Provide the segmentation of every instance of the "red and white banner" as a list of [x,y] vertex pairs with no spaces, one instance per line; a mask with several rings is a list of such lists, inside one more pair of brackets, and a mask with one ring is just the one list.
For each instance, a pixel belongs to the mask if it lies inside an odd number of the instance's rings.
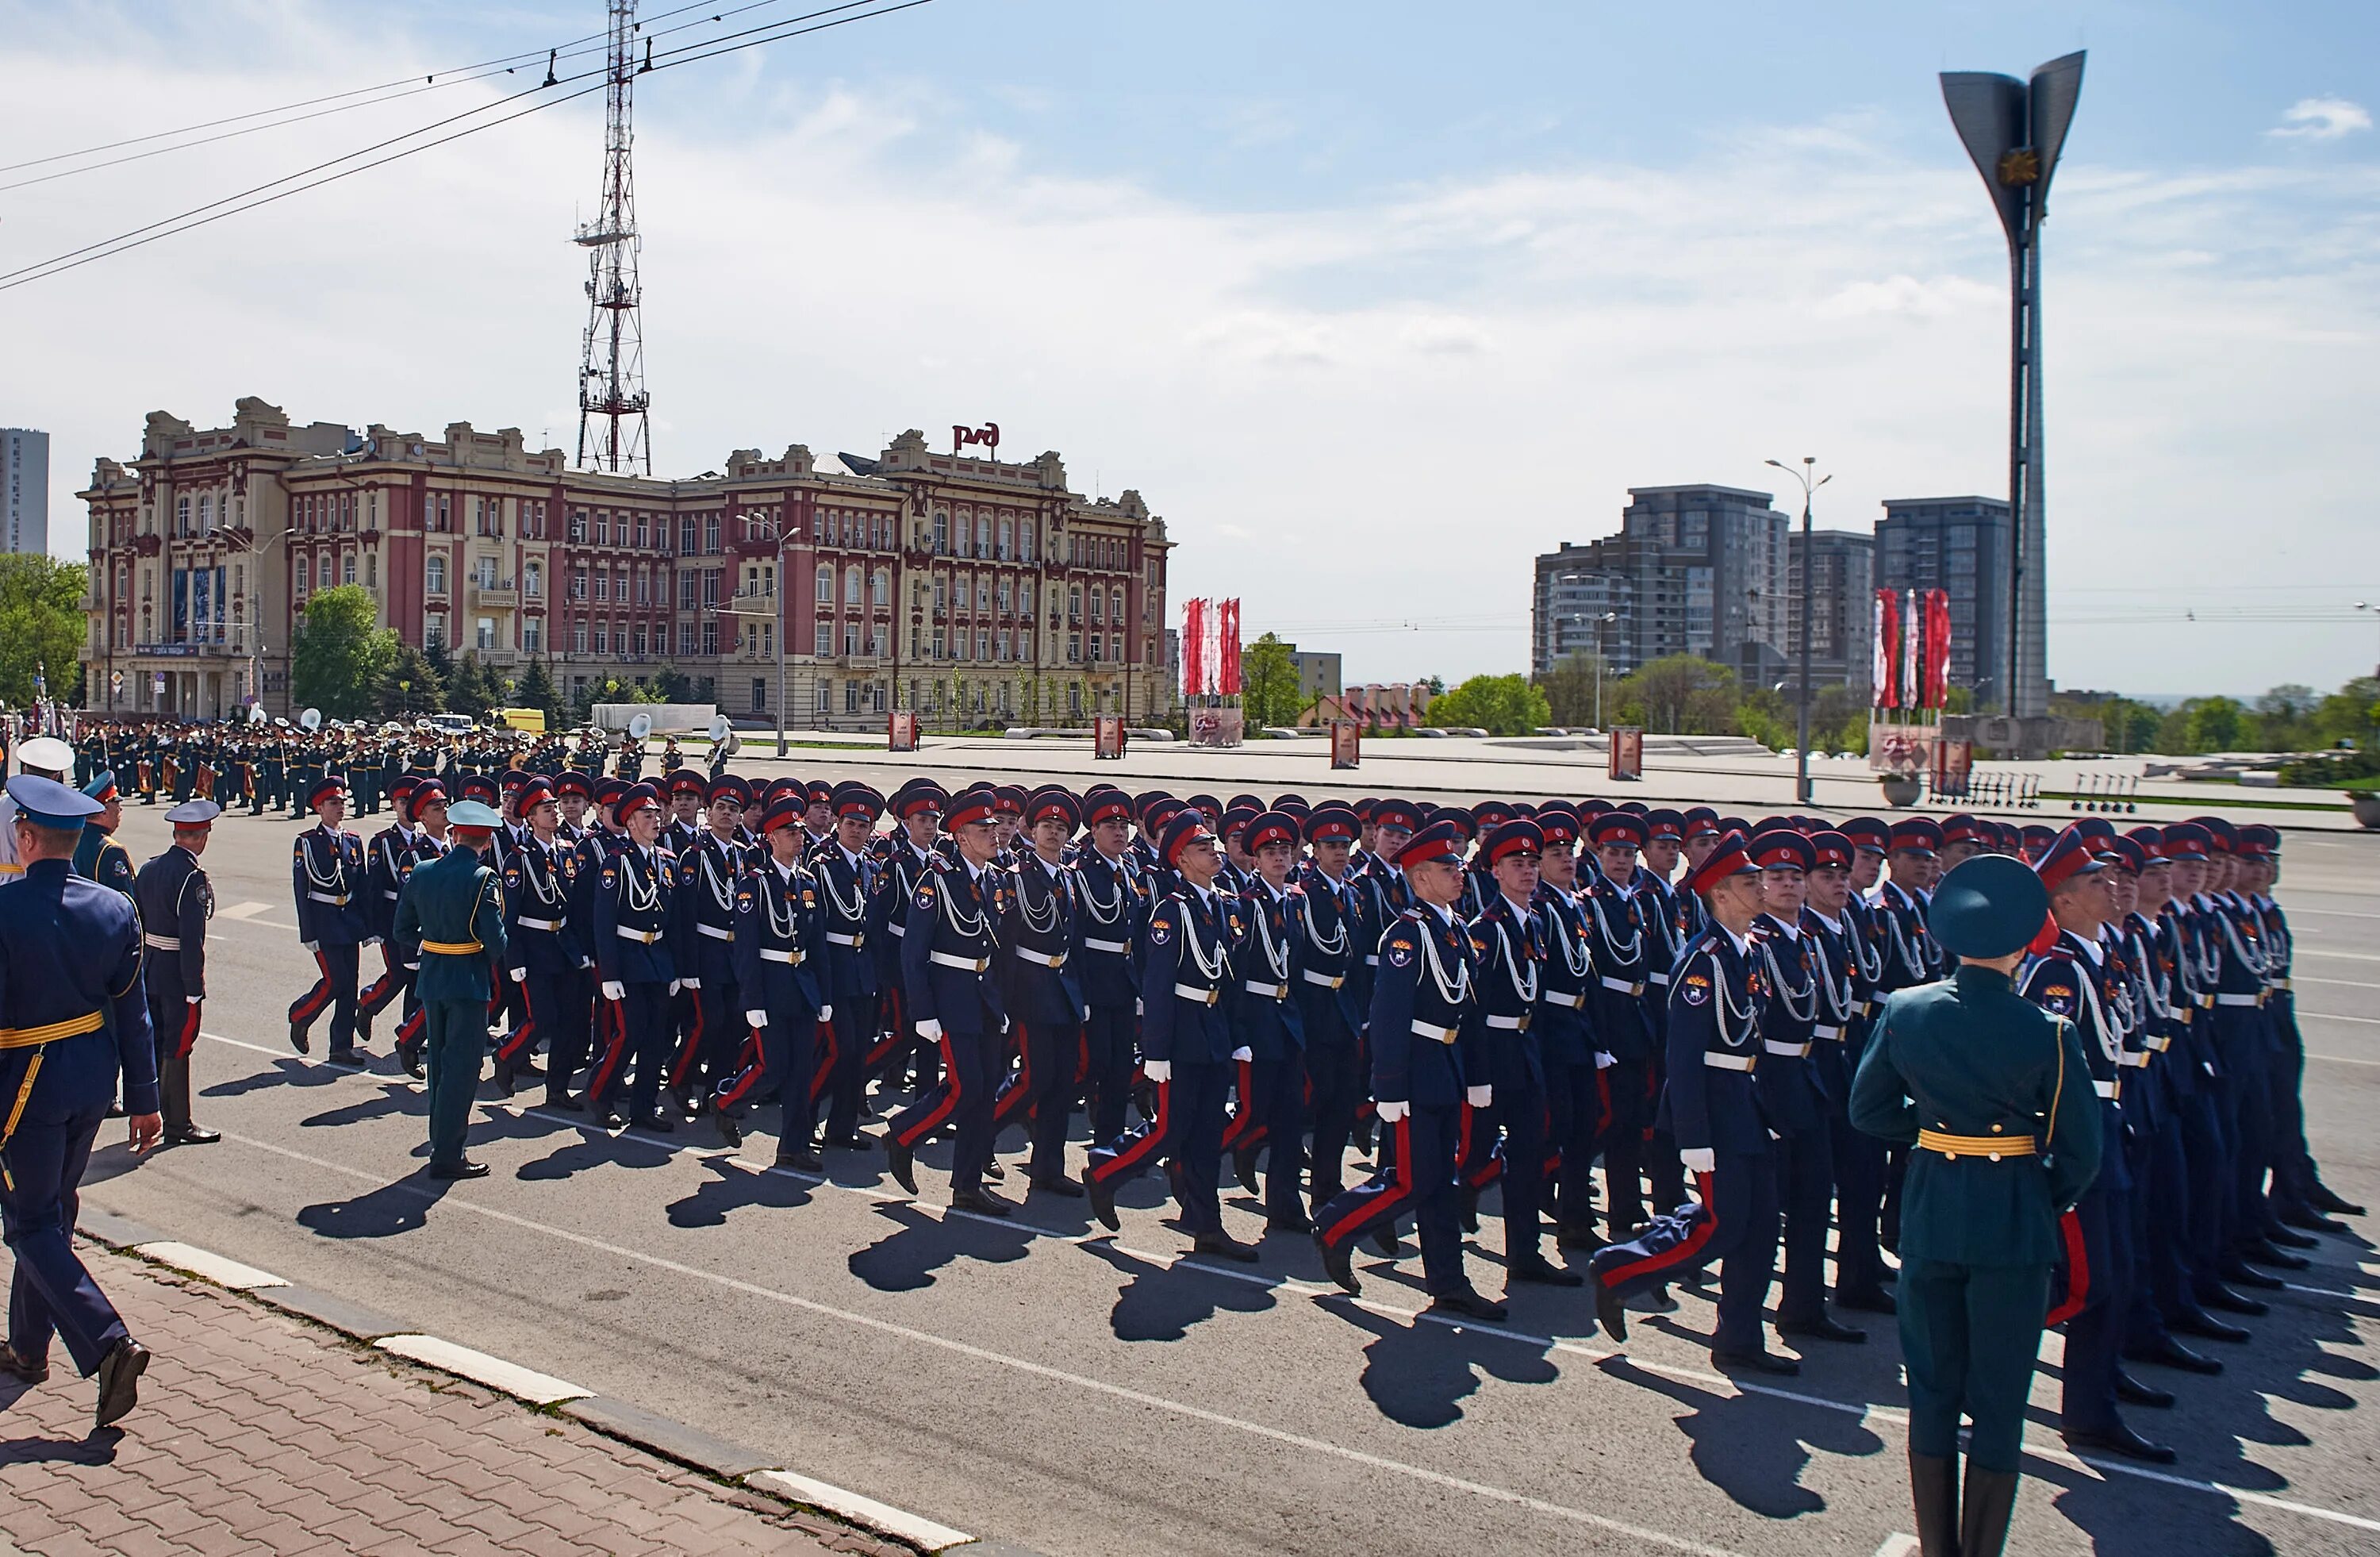
[[1924,592],[1925,647],[1924,651],[1921,707],[1938,710],[1947,704],[1951,628],[1948,590],[1934,588]]
[[1241,602],[1236,597],[1217,602],[1220,644],[1217,662],[1220,692],[1225,696],[1239,696],[1242,690],[1242,652],[1240,625]]
[[1181,639],[1182,691],[1185,697],[1196,697],[1205,693],[1208,662],[1206,653],[1207,601],[1192,597],[1184,602],[1183,627]]
[[1900,708],[1898,676],[1900,662],[1900,615],[1897,591],[1881,588],[1876,591],[1873,631],[1872,687],[1873,706],[1883,709]]

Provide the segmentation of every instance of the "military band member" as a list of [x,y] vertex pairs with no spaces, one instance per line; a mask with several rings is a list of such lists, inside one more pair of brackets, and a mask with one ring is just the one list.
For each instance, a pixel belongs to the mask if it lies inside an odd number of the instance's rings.
[[429,1100],[429,1175],[442,1180],[484,1177],[489,1166],[464,1156],[470,1104],[485,1055],[491,982],[506,954],[503,888],[486,858],[502,816],[483,802],[466,800],[451,809],[449,821],[457,847],[411,872],[401,894],[395,924],[397,937],[420,945],[421,967],[417,984],[425,1016]]
[[201,1004],[205,995],[206,927],[215,906],[211,883],[200,862],[222,807],[211,800],[195,800],[169,810],[164,818],[173,830],[173,845],[141,868],[131,892],[144,930],[144,980],[160,1089],[165,1145],[205,1145],[221,1139],[219,1133],[195,1124],[191,1113],[190,1060],[200,1031]]
[[300,1055],[310,1052],[309,1029],[326,1009],[330,1012],[329,1057],[334,1064],[363,1064],[356,1036],[359,950],[370,929],[365,914],[366,869],[360,839],[343,826],[347,798],[344,780],[334,774],[315,781],[306,799],[319,823],[298,834],[293,845],[292,882],[300,943],[314,957],[319,974],[314,985],[288,1009],[290,1044]]

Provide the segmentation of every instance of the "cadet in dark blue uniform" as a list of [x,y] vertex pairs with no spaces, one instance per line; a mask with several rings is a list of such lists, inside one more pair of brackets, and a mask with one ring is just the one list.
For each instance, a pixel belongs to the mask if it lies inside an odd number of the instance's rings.
[[[2102,1124],[2077,1033],[2016,994],[2010,979],[2047,912],[2048,895],[2029,868],[2005,855],[1971,858],[1943,881],[1931,904],[1932,935],[1961,965],[1952,979],[1898,991],[1886,1004],[1853,1081],[1852,1123],[1887,1140],[1912,1145],[1901,1225],[1899,1317],[1911,1402],[1909,1456],[1918,1533],[1925,1557],[1998,1557],[2017,1490],[2027,1396],[2037,1356],[2060,1214],[2079,1198],[2099,1168]],[[1961,1415],[1973,1418],[1962,1512],[1958,1469]]]
[[105,1428],[133,1407],[149,1352],[135,1342],[73,1249],[79,1185],[95,1137],[121,1083],[135,1152],[153,1147],[162,1132],[137,909],[125,895],[71,875],[70,859],[85,820],[98,811],[97,803],[57,782],[22,773],[6,786],[15,808],[13,845],[24,869],[12,889],[0,894],[0,1227],[14,1259],[6,1344],[0,1347],[0,1371],[32,1384],[47,1379],[52,1334],[63,1339],[79,1375],[100,1375],[96,1427]]
[[[736,1018],[743,1008],[735,991],[735,883],[743,865],[743,846],[736,833],[750,787],[733,774],[711,782],[704,795],[706,827],[691,844],[678,845],[673,896],[672,943],[681,988],[690,997],[681,1002],[681,1037],[669,1084],[689,1113],[698,1113],[710,1089],[729,1075],[743,1040]],[[681,771],[699,791],[703,781],[689,769]]]
[[626,786],[612,803],[613,821],[625,835],[602,862],[591,895],[591,939],[601,993],[608,1013],[607,1040],[588,1090],[590,1111],[608,1123],[620,1122],[613,1109],[626,1064],[634,1064],[630,1118],[645,1128],[668,1134],[674,1126],[657,1111],[663,1072],[670,1059],[670,1001],[680,987],[669,931],[670,858],[656,847],[662,815],[658,795],[650,785]]
[[430,1175],[449,1180],[484,1176],[489,1167],[463,1156],[469,1112],[486,1053],[490,999],[496,970],[505,966],[506,945],[503,885],[485,858],[503,819],[496,809],[479,801],[464,801],[450,809],[449,825],[458,845],[445,856],[411,871],[400,897],[395,929],[401,941],[419,943],[422,962],[417,986],[425,1016],[428,1064]]
[[1360,1050],[1368,985],[1366,955],[1377,947],[1377,931],[1364,916],[1365,894],[1351,875],[1348,856],[1363,824],[1348,808],[1325,804],[1309,814],[1302,827],[1313,858],[1301,870],[1296,934],[1300,941],[1300,972],[1295,992],[1304,1023],[1306,1103],[1312,1125],[1308,1205],[1317,1212],[1344,1189],[1344,1160],[1359,1105],[1367,1094]]
[[866,1067],[871,1074],[881,1070],[898,1086],[913,1070],[920,1094],[931,1086],[940,1065],[938,1046],[918,1037],[908,1004],[903,969],[909,918],[920,886],[933,870],[933,847],[949,797],[931,780],[917,777],[891,796],[889,808],[901,825],[888,838],[883,863],[884,872],[868,929],[884,1007],[880,1020],[880,1040],[867,1057]]
[[550,1064],[564,1081],[583,1059],[586,1046],[583,991],[576,1015],[565,1008],[579,962],[569,921],[571,880],[558,838],[559,805],[550,782],[541,776],[528,776],[514,795],[515,809],[528,822],[526,838],[511,846],[500,873],[504,891],[509,987],[519,994],[520,1015],[498,1048],[493,1076],[498,1089],[509,1096],[516,1077],[539,1076],[532,1058],[540,1041],[549,1045]]
[[997,931],[1004,956],[998,967],[1003,1006],[1017,1028],[1022,1067],[1003,1082],[995,1104],[995,1133],[1002,1113],[1026,1115],[1030,1147],[1026,1175],[1029,1186],[1068,1197],[1080,1196],[1082,1186],[1065,1173],[1065,1144],[1087,1010],[1074,955],[1079,909],[1077,875],[1064,858],[1064,847],[1079,824],[1080,804],[1064,789],[1052,786],[1035,791],[1023,801],[1013,894]]
[[83,786],[81,791],[103,808],[85,823],[72,863],[75,873],[128,895],[133,890],[135,872],[128,851],[114,836],[122,811],[114,772],[103,771]]
[[777,1166],[813,1173],[824,1168],[811,1138],[812,1076],[818,1040],[836,1014],[816,974],[827,922],[817,876],[803,865],[805,798],[788,794],[769,803],[760,824],[770,857],[740,876],[736,886],[735,956],[743,1022],[757,1040],[758,1055],[738,1072],[722,1080],[711,1101],[716,1126],[729,1145],[741,1144],[741,1113],[752,1103],[772,1101],[780,1105],[780,1132],[775,1159]]
[[833,787],[830,802],[834,831],[810,853],[810,873],[819,894],[821,921],[818,993],[833,1013],[819,1035],[826,1047],[802,1105],[806,1129],[822,1097],[826,1106],[824,1145],[847,1150],[872,1150],[874,1142],[857,1128],[867,1081],[867,1060],[878,1029],[880,974],[870,931],[882,868],[868,852],[885,799],[865,783],[850,782]]
[[1351,1266],[1354,1241],[1412,1209],[1418,1222],[1426,1287],[1436,1310],[1491,1320],[1504,1318],[1506,1307],[1475,1292],[1463,1268],[1457,1153],[1461,1112],[1466,1101],[1492,1107],[1474,1012],[1477,969],[1470,938],[1451,910],[1464,890],[1459,832],[1451,824],[1433,823],[1406,836],[1393,864],[1415,902],[1384,931],[1369,1017],[1372,1080],[1380,1123],[1394,1131],[1387,1163],[1372,1179],[1343,1193],[1318,1212],[1315,1236],[1328,1272],[1350,1293],[1361,1290]]
[[210,1144],[220,1139],[220,1133],[196,1125],[191,1117],[190,1059],[200,1029],[200,1007],[205,992],[205,929],[215,906],[211,883],[199,863],[222,807],[211,800],[193,800],[166,812],[175,843],[141,869],[132,887],[146,941],[144,976],[164,1123],[164,1139],[167,1145]]
[[1008,1020],[991,968],[998,951],[996,932],[1011,886],[994,861],[994,795],[980,787],[952,800],[946,818],[960,857],[954,861],[941,856],[915,891],[902,944],[901,966],[908,1016],[920,1037],[940,1046],[944,1080],[890,1120],[886,1138],[890,1172],[905,1191],[915,1195],[914,1155],[917,1147],[937,1129],[953,1126],[952,1205],[992,1216],[1007,1216],[1014,1205],[982,1186],[992,1154],[992,1105]]
[[1597,861],[1593,882],[1580,892],[1586,924],[1593,935],[1591,953],[1597,979],[1591,997],[1606,1127],[1602,1136],[1608,1238],[1626,1239],[1645,1219],[1642,1179],[1659,1090],[1658,1002],[1667,997],[1651,980],[1653,972],[1670,973],[1656,965],[1658,930],[1643,918],[1658,905],[1629,889],[1637,872],[1636,857],[1645,836],[1643,820],[1631,813],[1606,811],[1585,824]]
[[367,874],[360,839],[342,827],[347,803],[345,780],[333,773],[316,780],[306,793],[307,805],[319,816],[319,825],[300,833],[293,843],[292,882],[300,943],[317,961],[319,979],[288,1010],[290,1043],[299,1054],[310,1052],[309,1028],[326,1008],[330,1011],[329,1058],[335,1064],[362,1064],[356,1039],[359,945],[371,933],[364,896]]
[[1074,957],[1088,1013],[1085,1024],[1084,1064],[1089,1138],[1097,1143],[1113,1140],[1124,1132],[1126,1102],[1137,1054],[1139,982],[1135,948],[1148,906],[1148,887],[1127,843],[1132,804],[1120,789],[1095,787],[1085,796],[1089,844],[1078,853],[1075,865],[1079,899]]
[[1242,830],[1242,845],[1251,858],[1251,875],[1241,894],[1242,938],[1233,954],[1240,989],[1230,1010],[1242,1085],[1238,1110],[1225,1134],[1244,1186],[1255,1192],[1257,1154],[1269,1147],[1263,1189],[1269,1231],[1310,1233],[1312,1223],[1305,1210],[1305,1030],[1302,1007],[1295,997],[1305,968],[1303,892],[1291,879],[1302,833],[1297,819],[1281,810],[1266,810],[1250,819]]

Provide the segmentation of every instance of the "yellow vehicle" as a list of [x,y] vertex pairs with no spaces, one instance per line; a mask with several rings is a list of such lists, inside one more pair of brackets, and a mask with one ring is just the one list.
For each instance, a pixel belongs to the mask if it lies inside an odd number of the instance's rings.
[[548,730],[546,717],[543,710],[532,708],[505,708],[495,711],[494,717],[499,724],[511,729],[542,735]]

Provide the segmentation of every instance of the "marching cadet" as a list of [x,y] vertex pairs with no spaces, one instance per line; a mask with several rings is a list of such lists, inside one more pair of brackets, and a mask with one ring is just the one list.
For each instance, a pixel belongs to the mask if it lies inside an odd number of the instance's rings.
[[901,943],[901,970],[907,1016],[920,1038],[940,1047],[944,1079],[889,1121],[885,1140],[892,1177],[915,1196],[914,1157],[917,1146],[946,1125],[953,1128],[951,1205],[985,1215],[1005,1218],[1014,1206],[982,1186],[993,1152],[992,1107],[1008,1017],[990,971],[998,948],[995,931],[1006,908],[1007,883],[993,863],[995,797],[988,788],[976,788],[952,800],[945,819],[958,849],[956,860],[936,853],[933,867],[916,887]]
[[[1412,1209],[1419,1228],[1425,1283],[1435,1311],[1489,1320],[1504,1319],[1507,1308],[1475,1290],[1463,1267],[1458,1153],[1461,1109],[1494,1103],[1473,1014],[1477,970],[1471,939],[1451,910],[1464,889],[1460,834],[1451,823],[1434,823],[1404,835],[1392,865],[1415,900],[1383,933],[1368,1022],[1373,1089],[1382,1125],[1395,1132],[1381,1172],[1329,1202],[1317,1215],[1316,1239],[1327,1271],[1351,1294],[1361,1290],[1351,1265],[1354,1241]],[[1384,822],[1379,832],[1384,849],[1390,831]]]
[[143,974],[162,1104],[164,1145],[200,1145],[219,1141],[221,1134],[195,1124],[191,1116],[190,1060],[199,1033],[205,986],[205,929],[215,906],[210,882],[199,862],[222,808],[212,800],[194,800],[168,810],[165,820],[173,830],[173,845],[141,868],[132,888],[145,943]]
[[[1989,854],[1969,860],[1943,881],[1931,904],[1931,933],[1959,965],[1952,979],[1907,989],[1888,997],[1855,1077],[1851,1113],[1858,1128],[1912,1147],[1902,1224],[1899,1313],[1911,1403],[1909,1457],[1918,1534],[1925,1557],[1999,1557],[2019,1480],[2027,1394],[2034,1369],[2060,1216],[2080,1198],[2100,1167],[2102,1120],[2075,1028],[2019,997],[2010,980],[2050,907],[2041,879],[2016,858]],[[1973,1419],[1962,1507],[1958,1462],[1961,1416]]]
[[[1657,1055],[1660,1028],[1653,1005],[1663,997],[1652,981],[1655,971],[1669,979],[1669,969],[1656,966],[1662,930],[1645,921],[1659,906],[1650,897],[1642,901],[1630,890],[1637,874],[1637,854],[1645,837],[1643,820],[1632,813],[1614,810],[1597,815],[1586,822],[1587,837],[1597,859],[1595,880],[1584,893],[1586,922],[1593,937],[1590,952],[1598,979],[1592,1004],[1609,1121],[1602,1137],[1608,1238],[1614,1243],[1628,1238],[1645,1219],[1642,1180],[1661,1085]],[[1656,1165],[1657,1198],[1670,1174]]]
[[334,1064],[360,1064],[365,1062],[356,1039],[359,947],[370,931],[365,914],[366,869],[360,839],[344,827],[346,796],[344,780],[334,773],[315,781],[306,798],[319,824],[299,833],[293,845],[292,882],[301,945],[314,956],[320,973],[315,984],[288,1009],[290,1043],[300,1055],[310,1052],[309,1028],[326,1008],[331,1012],[328,1057]]
[[700,774],[691,770],[681,770],[668,776],[662,786],[671,813],[660,837],[661,845],[681,858],[698,845],[705,834],[707,821],[705,813],[711,788]]
[[484,1177],[490,1167],[464,1156],[470,1105],[486,1053],[491,982],[507,953],[503,885],[485,858],[503,818],[494,808],[468,799],[451,809],[448,824],[458,846],[411,872],[402,892],[395,922],[397,938],[419,943],[422,960],[417,986],[425,1017],[429,1101],[429,1174],[439,1180]]
[[1306,1100],[1312,1128],[1308,1204],[1315,1214],[1344,1190],[1344,1159],[1366,1085],[1360,1046],[1367,986],[1364,955],[1377,942],[1363,916],[1364,898],[1350,875],[1350,854],[1363,825],[1351,809],[1327,804],[1316,809],[1303,822],[1311,858],[1301,868],[1296,932],[1300,942],[1300,972],[1295,991],[1304,1026]]
[[1014,886],[998,926],[998,943],[1008,955],[999,966],[1002,1004],[1012,1022],[1022,1056],[1021,1069],[1003,1078],[994,1103],[995,1135],[1004,1114],[1025,1114],[1030,1149],[1026,1171],[1027,1186],[1077,1198],[1083,1187],[1065,1173],[1065,1140],[1077,1088],[1076,1072],[1087,1012],[1080,974],[1073,959],[1080,911],[1076,874],[1064,861],[1064,847],[1079,825],[1080,805],[1067,790],[1050,785],[1023,800]]
[[[673,892],[672,942],[679,984],[689,998],[683,1002],[682,1037],[668,1084],[689,1114],[699,1113],[711,1089],[729,1073],[744,1040],[735,1028],[735,1015],[743,1009],[736,996],[735,952],[735,881],[743,867],[743,846],[736,834],[749,786],[729,774],[707,786],[704,833],[676,857]],[[698,790],[704,782],[692,769],[682,771]]]
[[763,815],[762,832],[769,853],[767,860],[740,876],[736,885],[735,956],[743,1019],[758,1044],[753,1060],[720,1082],[711,1101],[715,1125],[730,1146],[742,1142],[741,1113],[752,1102],[774,1101],[780,1105],[781,1123],[775,1162],[778,1167],[817,1174],[824,1168],[811,1137],[812,1073],[816,1041],[836,1015],[816,974],[826,924],[815,875],[803,867],[802,797],[786,796],[771,802]]
[[2281,870],[2279,831],[2257,823],[2240,830],[2254,872],[2245,894],[2249,906],[2261,921],[2267,949],[2267,1020],[2277,1041],[2271,1091],[2273,1101],[2273,1180],[2266,1213],[2266,1236],[2277,1245],[2301,1248],[2316,1247],[2317,1240],[2291,1229],[2330,1231],[2322,1211],[2325,1199],[2345,1205],[2323,1187],[2305,1136],[2301,1095],[2304,1054],[2291,986],[2293,939],[2286,915],[2273,894]]
[[1583,822],[1574,808],[1548,803],[1535,817],[1542,839],[1536,902],[1541,943],[1546,950],[1534,1026],[1548,1098],[1548,1141],[1554,1176],[1547,1194],[1560,1247],[1591,1251],[1605,1242],[1595,1231],[1592,1169],[1604,1104],[1600,1065],[1609,1060],[1599,1049],[1590,1013],[1597,982],[1577,885],[1577,842]]
[[104,1429],[132,1409],[150,1353],[135,1340],[73,1249],[79,1181],[120,1081],[135,1154],[155,1146],[163,1128],[147,1002],[141,980],[142,943],[137,909],[124,895],[72,876],[69,857],[96,802],[57,781],[22,772],[7,783],[16,858],[25,866],[17,888],[0,897],[0,1227],[14,1260],[6,1343],[0,1346],[0,1371],[30,1385],[47,1380],[52,1335],[62,1337],[79,1376],[99,1375],[95,1428]]
[[399,956],[394,935],[395,909],[404,880],[414,862],[414,834],[411,822],[412,805],[417,787],[416,780],[407,775],[399,777],[389,789],[393,821],[372,836],[366,847],[366,908],[371,930],[364,944],[380,946],[383,963],[383,972],[359,992],[358,1022],[360,1041],[370,1043],[371,1025],[382,1010],[409,985],[412,974]]
[[912,906],[935,866],[934,844],[941,830],[947,798],[939,785],[920,776],[903,785],[891,798],[890,808],[900,825],[887,842],[884,880],[875,899],[868,932],[885,1004],[880,1025],[884,1039],[868,1056],[867,1068],[871,1074],[882,1071],[895,1087],[914,1074],[915,1090],[921,1095],[932,1086],[939,1070],[939,1048],[917,1035],[909,1005],[903,967]]
[[1113,786],[1095,785],[1084,797],[1088,842],[1074,862],[1078,898],[1074,958],[1086,1001],[1084,1067],[1089,1139],[1098,1143],[1114,1139],[1123,1133],[1126,1101],[1137,1056],[1138,972],[1135,947],[1147,906],[1147,888],[1127,843],[1132,812],[1129,797]]
[[[1492,1109],[1472,1109],[1471,1151],[1485,1158],[1499,1129],[1502,1137],[1500,1178],[1508,1283],[1516,1281],[1563,1286],[1581,1286],[1584,1277],[1546,1259],[1540,1247],[1545,1194],[1548,1086],[1536,1026],[1545,997],[1546,927],[1536,904],[1545,834],[1538,821],[1514,818],[1488,829],[1482,849],[1494,894],[1468,928],[1479,967],[1478,1042],[1493,1102]],[[1483,1178],[1471,1175],[1465,1182],[1478,1187]]]
[[[1821,1024],[1830,1016],[1839,1036],[1842,1012],[1828,1008],[1836,970],[1818,943],[1816,924],[1804,911],[1809,877],[1820,863],[1817,846],[1796,831],[1761,832],[1751,840],[1750,854],[1760,870],[1762,909],[1751,937],[1766,991],[1761,1016],[1762,1051],[1755,1084],[1765,1118],[1774,1137],[1785,1259],[1778,1320],[1779,1333],[1849,1343],[1864,1342],[1866,1332],[1836,1321],[1826,1311],[1825,1261],[1833,1190],[1829,1112],[1820,1058],[1814,1054]],[[1848,867],[1848,847],[1827,857],[1831,868]]]
[[1591,1257],[1599,1320],[1615,1340],[1625,1338],[1624,1298],[1717,1259],[1721,1264],[1712,1354],[1713,1365],[1779,1375],[1799,1373],[1798,1360],[1768,1350],[1761,1331],[1763,1308],[1774,1273],[1779,1214],[1776,1154],[1755,1077],[1763,1057],[1762,1024],[1767,980],[1750,937],[1761,906],[1761,870],[1741,833],[1730,831],[1687,880],[1686,888],[1705,897],[1710,922],[1680,961],[1669,1000],[1667,1098],[1680,1158],[1700,1191],[1698,1214],[1660,1219],[1636,1242],[1612,1244]]
[[1836,1129],[1833,1165],[1837,1194],[1837,1272],[1835,1300],[1840,1308],[1890,1314],[1896,1304],[1883,1285],[1887,1274],[1879,1238],[1887,1186],[1898,1177],[1897,1150],[1851,1125],[1848,1114],[1849,1091],[1886,992],[1885,975],[1890,950],[1890,926],[1868,895],[1881,881],[1891,842],[1889,826],[1872,817],[1847,820],[1838,831],[1852,845],[1849,880],[1841,903],[1844,942],[1853,977],[1852,1009],[1843,1035],[1841,1118]]
[[[520,992],[521,1016],[497,1048],[494,1084],[508,1097],[519,1077],[560,1077],[565,1082],[585,1058],[586,1038],[583,1000],[577,1014],[565,1008],[578,961],[569,922],[570,881],[558,841],[559,808],[549,780],[530,775],[516,793],[515,807],[528,821],[527,839],[513,845],[502,871],[510,984]],[[532,1059],[539,1041],[549,1044],[549,1071],[540,1073]]]
[[875,1142],[857,1128],[868,1077],[867,1059],[877,1030],[880,984],[877,961],[868,938],[882,870],[867,851],[886,802],[865,783],[850,782],[835,786],[831,802],[835,830],[812,858],[810,871],[820,900],[821,947],[817,973],[818,994],[833,1014],[818,1036],[828,1045],[800,1104],[806,1130],[815,1120],[820,1098],[826,1103],[824,1145],[844,1150],[871,1150]]
[[74,873],[127,894],[132,892],[135,875],[130,855],[113,836],[121,820],[121,803],[113,772],[102,772],[82,787],[82,793],[99,803],[101,809],[86,821],[72,861]]
[[[390,943],[395,953],[401,995],[400,1022],[393,1050],[409,1075],[420,1079],[427,1074],[422,1059],[427,1032],[417,985],[421,955],[418,943],[396,935],[393,912],[390,918]],[[449,797],[443,779],[417,779],[410,793],[409,809],[416,823],[411,839],[411,856],[397,877],[399,888],[413,869],[443,857],[454,845],[449,840]]]
[[1247,821],[1241,835],[1253,870],[1241,897],[1242,932],[1232,955],[1241,979],[1236,1000],[1229,1005],[1240,1077],[1239,1108],[1225,1134],[1245,1187],[1257,1192],[1257,1154],[1269,1146],[1263,1188],[1269,1231],[1311,1233],[1312,1223],[1304,1206],[1306,1064],[1304,1010],[1294,996],[1305,971],[1303,892],[1290,880],[1303,833],[1296,820],[1284,811],[1268,809]]
[[634,1066],[630,1118],[639,1126],[667,1135],[674,1128],[657,1107],[670,1056],[670,1002],[680,987],[670,928],[670,858],[658,848],[662,807],[651,785],[637,784],[625,787],[611,806],[612,817],[625,837],[602,860],[591,895],[592,952],[608,1021],[608,1040],[588,1090],[589,1109],[609,1126],[623,1123],[613,1107],[626,1064]]

